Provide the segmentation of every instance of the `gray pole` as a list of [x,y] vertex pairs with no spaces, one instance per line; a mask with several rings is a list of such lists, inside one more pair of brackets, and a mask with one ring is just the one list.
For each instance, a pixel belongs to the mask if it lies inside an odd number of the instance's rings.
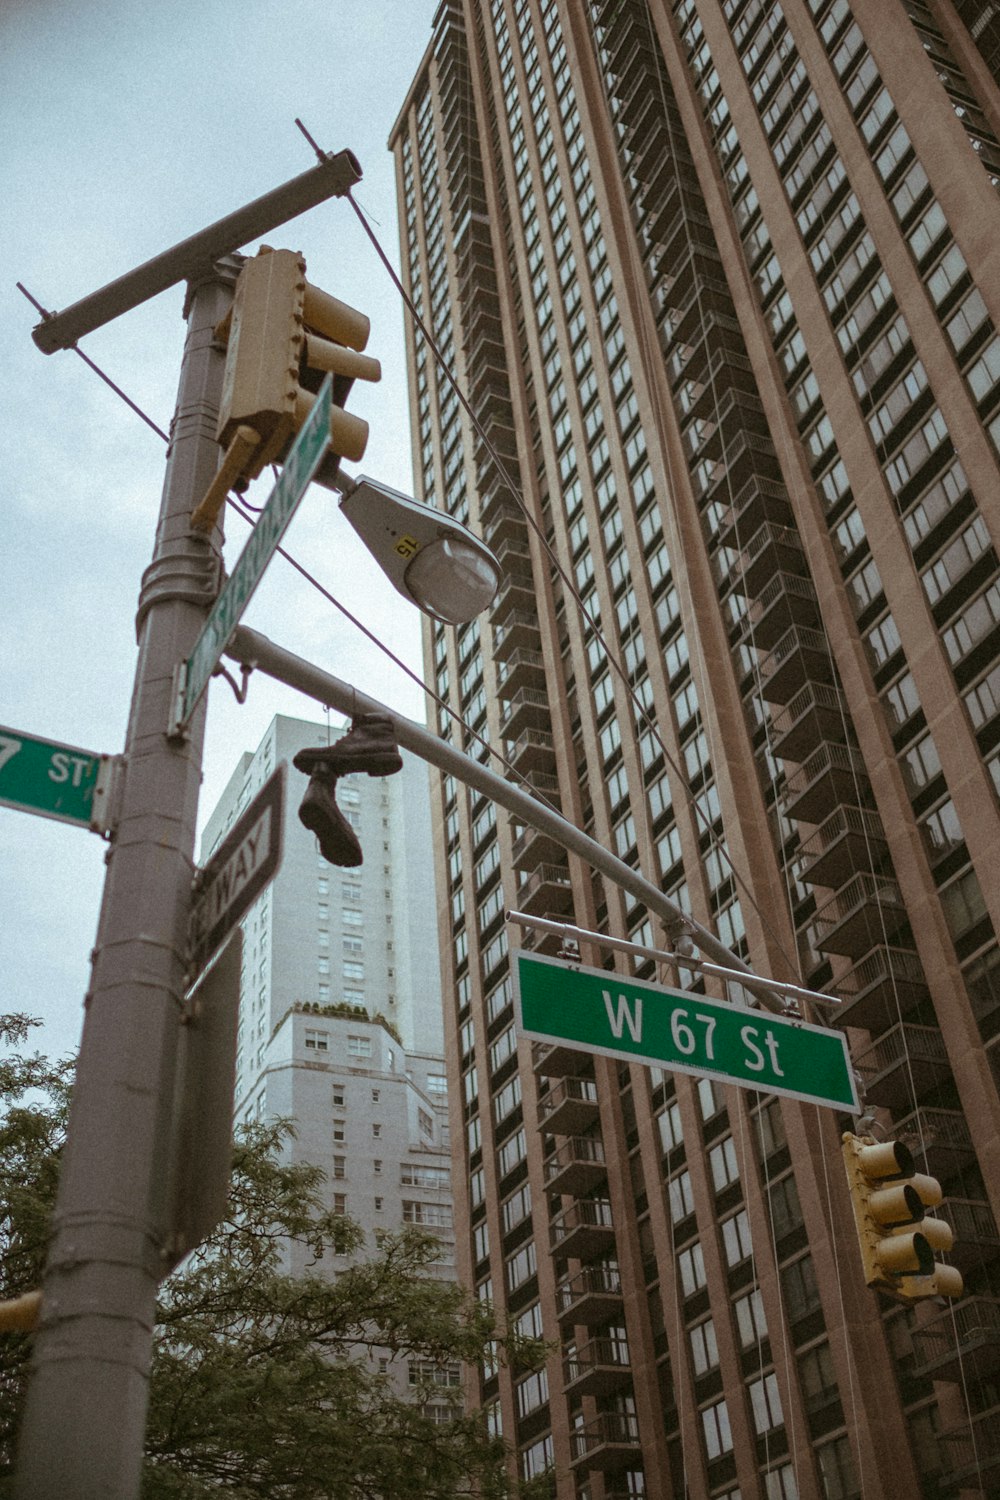
[[558,813],[421,726],[283,648],[246,626],[237,627],[225,654],[242,665],[259,670],[348,715],[375,711],[391,718],[399,745],[492,799],[523,822],[551,836],[561,846],[577,854],[619,886],[632,894],[662,921],[673,942],[692,936],[703,953],[719,964],[748,976],[744,984],[767,1009],[781,1014],[787,1007],[755,974],[711,932],[679,908],[662,891]]
[[174,668],[189,655],[217,589],[221,538],[192,535],[189,514],[215,473],[220,453],[214,438],[225,358],[213,342],[213,328],[230,307],[238,266],[224,260],[207,279],[189,289],[188,330],[152,564],[143,576],[137,624],[139,653],[125,748],[126,772],[119,817],[110,852],[60,1186],[20,1443],[14,1494],[20,1500],[130,1500],[139,1490],[156,1288],[163,1274],[171,1118],[184,972],[205,709],[197,710],[186,741],[167,741]]

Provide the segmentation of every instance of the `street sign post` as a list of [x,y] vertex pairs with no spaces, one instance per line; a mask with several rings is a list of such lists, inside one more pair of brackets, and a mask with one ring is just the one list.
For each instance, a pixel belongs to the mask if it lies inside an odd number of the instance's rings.
[[281,764],[239,818],[209,861],[195,876],[189,927],[189,975],[192,983],[276,873],[282,851],[282,828],[286,767]]
[[266,568],[274,554],[297,507],[330,444],[330,427],[332,404],[332,376],[326,376],[309,414],[289,451],[281,473],[232,572],[206,620],[190,657],[181,666],[171,733],[181,733],[190,718]]
[[549,1043],[558,1043],[606,1056],[692,1074],[854,1113],[861,1112],[845,1036],[839,1031],[624,977],[610,971],[571,965],[553,958],[520,952],[514,955],[514,995],[517,1030],[521,1035]]
[[103,832],[108,829],[108,810],[112,757],[24,734],[0,725],[0,804]]

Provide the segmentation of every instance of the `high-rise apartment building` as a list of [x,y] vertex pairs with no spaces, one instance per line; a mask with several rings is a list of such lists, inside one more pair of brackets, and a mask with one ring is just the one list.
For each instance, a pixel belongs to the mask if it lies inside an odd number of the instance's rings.
[[338,739],[343,729],[277,715],[254,754],[244,753],[203,834],[202,863],[280,763],[286,763],[286,803],[282,855],[277,875],[245,917],[235,1108],[237,1121],[283,1117],[296,1122],[290,1154],[324,1169],[329,1205],[358,1221],[370,1239],[373,1231],[420,1223],[443,1241],[440,1274],[453,1278],[449,1126],[432,866],[427,768],[406,754],[401,773],[381,779],[355,773],[337,781],[337,802],[360,840],[365,860],[359,868],[332,867],[319,853],[316,839],[296,818],[308,779],[291,766],[296,751]]
[[[404,278],[438,348],[409,336],[417,493],[482,530],[505,573],[491,615],[459,630],[428,627],[425,657],[437,691],[548,800],[642,871],[765,974],[827,989],[843,1003],[819,1018],[845,1028],[877,1133],[904,1140],[944,1187],[966,1293],[957,1303],[894,1304],[864,1286],[838,1139],[852,1121],[829,1110],[516,1039],[505,906],[663,945],[645,910],[573,857],[443,776],[434,789],[453,1147],[460,1161],[459,1272],[513,1321],[556,1342],[544,1376],[484,1371],[477,1396],[514,1447],[522,1478],[548,1472],[559,1500],[632,1496],[900,1500],[1000,1494],[1000,465],[1000,99],[995,5],[931,0],[444,0],[426,54],[394,128]],[[474,428],[441,370],[453,370],[482,427]],[[442,715],[438,728],[481,756],[478,742]],[[623,964],[593,944],[584,962]]]

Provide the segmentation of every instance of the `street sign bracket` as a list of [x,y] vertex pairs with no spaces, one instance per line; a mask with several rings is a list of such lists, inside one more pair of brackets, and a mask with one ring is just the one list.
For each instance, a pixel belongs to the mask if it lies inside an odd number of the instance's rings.
[[122,794],[124,789],[125,757],[121,755],[102,755],[93,794],[90,829],[106,839],[110,839],[116,831],[119,819]]

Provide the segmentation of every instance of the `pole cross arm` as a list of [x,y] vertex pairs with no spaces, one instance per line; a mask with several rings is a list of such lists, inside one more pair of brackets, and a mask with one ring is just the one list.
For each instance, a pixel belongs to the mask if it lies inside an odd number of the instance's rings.
[[658,888],[562,816],[423,727],[271,641],[248,627],[239,625],[224,653],[245,667],[252,667],[353,718],[358,713],[373,712],[389,716],[399,745],[485,795],[525,823],[545,833],[644,904],[662,922],[673,941],[689,935],[710,959],[747,977],[745,985],[768,1010],[781,1014],[787,1008],[718,937],[686,914]]
[[347,150],[328,156],[314,167],[238,209],[63,310],[49,315],[31,331],[35,344],[46,354],[73,347],[82,337],[182,281],[194,281],[210,273],[216,261],[330,198],[345,195],[363,177],[360,165],[352,151]]

